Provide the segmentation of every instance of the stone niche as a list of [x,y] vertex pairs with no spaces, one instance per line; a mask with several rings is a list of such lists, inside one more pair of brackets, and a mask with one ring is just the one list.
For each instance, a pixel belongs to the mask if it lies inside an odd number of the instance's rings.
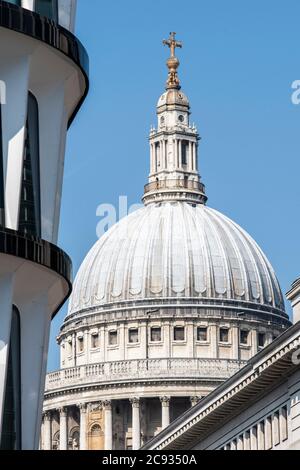
[[101,405],[91,405],[89,409],[88,416],[88,425],[87,448],[90,450],[104,450],[104,436],[105,430],[104,413],[103,409]]

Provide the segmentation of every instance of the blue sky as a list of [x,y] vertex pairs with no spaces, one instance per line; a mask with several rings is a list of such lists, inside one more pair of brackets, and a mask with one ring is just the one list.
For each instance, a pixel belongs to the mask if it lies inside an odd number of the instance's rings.
[[[202,137],[200,149],[200,171],[207,190],[210,205],[229,216],[249,232],[261,246],[273,264],[284,292],[288,290],[293,280],[300,275],[299,231],[300,227],[299,211],[300,193],[299,185],[300,163],[299,147],[300,125],[300,106],[291,104],[292,82],[300,78],[299,41],[300,4],[298,0],[281,1],[277,0],[207,0],[173,1],[117,0],[109,1],[89,0],[78,0],[77,33],[90,55],[90,94],[69,132],[66,159],[59,243],[72,257],[75,274],[85,256],[96,240],[97,206],[103,203],[118,204],[119,195],[128,195],[129,205],[140,201],[149,168],[148,135],[151,124],[156,124],[155,107],[158,98],[163,91],[167,73],[165,61],[169,52],[160,44],[170,31],[177,31],[178,38],[184,42],[184,48],[178,52],[181,61],[180,74],[183,90],[189,96],[192,107],[192,119],[197,125]],[[49,371],[59,368],[59,355],[55,339],[66,312],[65,307],[53,322],[49,360]]]

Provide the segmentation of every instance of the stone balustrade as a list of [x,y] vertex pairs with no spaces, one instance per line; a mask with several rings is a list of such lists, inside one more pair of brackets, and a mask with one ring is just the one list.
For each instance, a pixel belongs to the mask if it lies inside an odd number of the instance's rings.
[[170,359],[155,359],[133,360],[92,364],[65,369],[48,374],[46,380],[46,393],[70,386],[75,385],[95,383],[109,383],[121,380],[141,380],[155,378],[195,379],[204,380],[220,379],[224,380],[231,376],[247,363],[242,361],[224,359],[184,358],[172,358]]

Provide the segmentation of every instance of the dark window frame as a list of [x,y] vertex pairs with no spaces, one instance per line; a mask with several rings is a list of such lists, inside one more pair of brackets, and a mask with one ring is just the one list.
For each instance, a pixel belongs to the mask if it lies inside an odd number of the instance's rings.
[[[174,326],[173,331],[173,341],[176,342],[185,342],[186,338],[186,328],[183,326]],[[176,332],[180,332],[178,331],[183,331],[183,339],[177,339],[176,336]]]
[[[118,331],[116,330],[110,330],[108,333],[108,345],[111,346],[117,346],[118,344]],[[112,342],[112,338],[113,338],[117,341],[116,342]]]
[[[128,331],[128,344],[139,344],[140,340],[140,337],[139,328],[129,328]],[[132,341],[131,334],[134,334],[135,332],[137,340],[136,341]]]
[[[150,342],[153,343],[158,343],[162,342],[162,328],[160,327],[151,327],[150,330]],[[153,337],[152,335],[154,331],[158,332],[159,330],[159,338],[161,339],[153,339]]]
[[240,332],[240,344],[244,346],[249,346],[249,339],[250,331],[245,329],[241,329]]
[[41,195],[40,172],[40,150],[39,127],[39,109],[37,100],[33,94],[29,91],[28,98],[26,132],[24,152],[23,163],[22,182],[20,196],[19,231],[26,234],[41,237]]
[[[230,342],[230,329],[226,327],[220,327],[219,332],[219,343],[225,344],[229,344]],[[225,340],[222,339],[222,335],[223,333],[227,334],[227,339]]]
[[[208,327],[199,326],[198,328],[197,326],[197,342],[207,343],[208,341]],[[205,330],[205,339],[200,339],[201,334],[198,333],[204,332]]]

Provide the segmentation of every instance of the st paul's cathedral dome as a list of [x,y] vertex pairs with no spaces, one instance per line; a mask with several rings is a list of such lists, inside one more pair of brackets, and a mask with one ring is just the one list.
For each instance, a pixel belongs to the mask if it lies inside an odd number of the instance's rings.
[[196,127],[190,124],[190,102],[181,89],[177,71],[179,63],[174,50],[182,45],[173,34],[164,42],[172,51],[167,63],[169,72],[166,88],[157,105],[157,128],[150,131],[150,176],[144,190],[143,207],[122,220],[101,237],[90,251],[77,274],[67,316],[61,328],[58,340],[60,348],[61,370],[47,375],[44,409],[45,413],[41,447],[63,447],[77,439],[80,449],[138,449],[190,407],[243,367],[252,356],[269,344],[290,325],[279,284],[271,264],[254,240],[237,224],[221,213],[207,206],[207,195],[198,170],[199,135]]

